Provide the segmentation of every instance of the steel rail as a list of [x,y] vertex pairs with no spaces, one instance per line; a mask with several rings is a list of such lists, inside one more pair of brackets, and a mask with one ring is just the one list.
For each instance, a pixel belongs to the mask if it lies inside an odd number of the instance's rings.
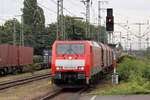
[[40,100],[48,100],[53,98],[58,95],[62,92],[63,88],[61,89],[59,89],[51,93],[50,93],[47,95],[41,98]]
[[17,86],[26,84],[31,82],[40,80],[45,79],[51,77],[51,74],[49,73],[45,74],[39,75],[36,76],[28,77],[25,78],[12,81],[0,82],[0,91],[10,88]]

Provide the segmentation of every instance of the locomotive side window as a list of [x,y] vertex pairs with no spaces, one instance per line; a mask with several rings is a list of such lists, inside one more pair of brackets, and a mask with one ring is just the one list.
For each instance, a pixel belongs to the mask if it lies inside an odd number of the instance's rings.
[[85,44],[57,44],[56,49],[56,54],[63,54],[61,55],[66,54],[84,54],[85,52]]

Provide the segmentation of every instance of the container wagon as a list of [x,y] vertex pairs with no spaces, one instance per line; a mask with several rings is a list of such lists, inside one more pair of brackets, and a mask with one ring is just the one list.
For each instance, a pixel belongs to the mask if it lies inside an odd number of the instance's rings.
[[52,50],[44,50],[43,53],[43,61],[44,63],[48,63],[49,66],[51,66],[51,60],[52,54]]
[[4,44],[0,45],[0,74],[3,75],[10,73],[11,73],[17,70],[17,71],[22,72],[23,68],[23,66],[29,64],[33,64],[33,48],[29,47],[16,46],[6,45],[8,44]]

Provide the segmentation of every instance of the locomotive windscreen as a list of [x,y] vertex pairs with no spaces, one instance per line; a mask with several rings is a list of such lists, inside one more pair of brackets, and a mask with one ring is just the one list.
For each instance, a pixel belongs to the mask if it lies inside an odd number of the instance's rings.
[[84,54],[85,52],[85,44],[57,44],[56,49],[56,54],[63,54],[61,55],[68,54]]

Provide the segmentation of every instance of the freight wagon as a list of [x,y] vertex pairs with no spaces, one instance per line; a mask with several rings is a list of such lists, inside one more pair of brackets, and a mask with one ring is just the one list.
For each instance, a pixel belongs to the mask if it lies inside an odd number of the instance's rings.
[[10,73],[11,73],[17,70],[17,71],[22,72],[23,68],[23,66],[29,64],[33,64],[33,48],[29,47],[16,46],[6,45],[8,44],[4,44],[0,45],[0,74],[3,75]]
[[53,50],[44,50],[43,53],[43,61],[44,63],[48,63],[49,66],[52,66],[50,65],[51,63],[52,51]]
[[57,41],[53,44],[52,51],[52,82],[58,86],[65,86],[83,86],[95,83],[96,80],[100,79],[103,75],[105,73],[113,69],[113,49],[112,49],[108,46],[98,42],[90,41]]

